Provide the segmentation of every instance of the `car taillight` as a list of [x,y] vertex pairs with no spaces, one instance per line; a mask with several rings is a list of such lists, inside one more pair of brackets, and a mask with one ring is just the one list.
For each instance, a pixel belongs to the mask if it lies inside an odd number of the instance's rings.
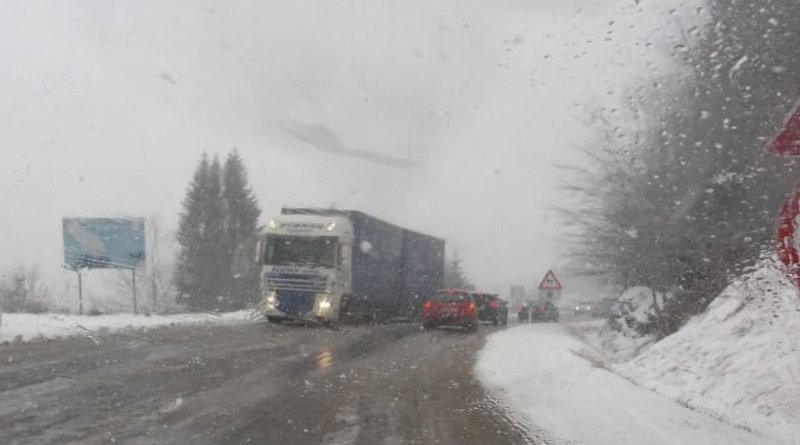
[[496,301],[491,301],[489,305],[491,308],[496,309],[499,307],[499,303]]
[[433,302],[429,300],[424,303],[423,308],[425,312],[429,312],[432,310],[433,306]]
[[469,312],[473,312],[476,310],[476,306],[475,302],[469,302],[467,306],[467,311]]
[[546,306],[545,305],[541,305],[539,308],[540,311],[544,312],[546,310]]

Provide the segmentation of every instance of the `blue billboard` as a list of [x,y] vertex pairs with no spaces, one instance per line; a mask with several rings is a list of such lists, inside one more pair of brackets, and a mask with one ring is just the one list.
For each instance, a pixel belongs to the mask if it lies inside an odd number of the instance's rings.
[[105,268],[112,268],[135,269],[143,264],[146,256],[145,239],[145,225],[144,218],[63,218],[64,264],[66,268],[77,271],[82,269]]

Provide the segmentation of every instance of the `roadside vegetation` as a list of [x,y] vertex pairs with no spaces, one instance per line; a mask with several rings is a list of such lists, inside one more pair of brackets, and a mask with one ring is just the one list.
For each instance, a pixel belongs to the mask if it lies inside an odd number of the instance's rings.
[[[682,40],[663,50],[668,51],[677,66],[668,76],[644,80],[628,92],[626,110],[598,110],[591,121],[601,134],[600,146],[585,150],[586,164],[566,166],[570,173],[565,185],[579,201],[563,214],[574,230],[572,244],[575,261],[585,273],[610,277],[614,285],[623,289],[639,286],[650,288],[654,302],[666,296],[663,306],[656,304],[656,314],[641,329],[661,337],[676,331],[693,315],[701,313],[732,280],[751,269],[758,259],[773,249],[778,208],[800,177],[797,162],[769,156],[762,147],[800,96],[800,34],[800,3],[790,0],[755,2],[711,0],[703,12],[707,18],[705,26],[685,29]],[[624,133],[617,124],[623,120],[635,122],[637,130]]]

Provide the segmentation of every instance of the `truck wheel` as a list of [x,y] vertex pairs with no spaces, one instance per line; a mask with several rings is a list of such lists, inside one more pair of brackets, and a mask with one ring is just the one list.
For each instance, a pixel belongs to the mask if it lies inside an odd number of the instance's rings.
[[284,321],[284,319],[277,317],[269,317],[268,315],[267,320],[270,324],[277,324],[275,325],[282,324]]

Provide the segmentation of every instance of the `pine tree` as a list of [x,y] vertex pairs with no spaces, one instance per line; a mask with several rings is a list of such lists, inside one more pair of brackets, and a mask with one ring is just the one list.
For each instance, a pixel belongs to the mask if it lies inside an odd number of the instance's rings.
[[466,276],[461,265],[461,259],[456,252],[453,257],[446,264],[444,276],[444,284],[446,288],[455,289],[474,289],[474,285],[469,280]]
[[254,303],[258,294],[258,285],[259,275],[254,259],[257,223],[260,212],[257,201],[248,184],[247,173],[242,160],[237,151],[235,150],[227,156],[223,171],[223,188],[222,193],[227,212],[226,217],[226,239],[229,270],[229,298],[234,305],[240,306],[244,303]]
[[254,239],[257,228],[257,219],[260,213],[256,200],[247,183],[246,171],[239,155],[235,151],[228,156],[223,169],[217,156],[210,163],[206,154],[202,157],[184,201],[179,225],[178,238],[181,250],[176,271],[175,283],[179,294],[179,301],[194,309],[207,310],[228,310],[242,308],[257,296],[258,272],[253,260]]
[[203,273],[203,255],[207,249],[202,241],[204,237],[205,201],[208,184],[209,162],[207,157],[204,153],[196,170],[183,204],[183,209],[180,215],[179,227],[177,237],[181,250],[177,263],[175,279],[175,284],[178,291],[178,302],[190,306],[200,306],[201,295],[204,285],[202,281]]
[[216,302],[224,289],[224,283],[220,280],[221,276],[220,269],[225,265],[224,250],[224,221],[225,213],[221,193],[221,169],[219,161],[216,157],[210,163],[207,156],[203,155],[197,169],[184,201],[177,236],[181,249],[176,272],[176,284],[179,294],[179,302],[193,308],[209,310],[220,308]]
[[204,223],[205,229],[205,240],[207,247],[207,252],[205,256],[207,262],[204,272],[205,287],[206,291],[204,307],[208,309],[226,309],[229,305],[229,286],[228,273],[230,261],[228,252],[231,248],[227,245],[225,223],[227,209],[222,194],[222,168],[219,160],[216,155],[209,166],[208,185],[205,198],[206,206],[206,215]]

